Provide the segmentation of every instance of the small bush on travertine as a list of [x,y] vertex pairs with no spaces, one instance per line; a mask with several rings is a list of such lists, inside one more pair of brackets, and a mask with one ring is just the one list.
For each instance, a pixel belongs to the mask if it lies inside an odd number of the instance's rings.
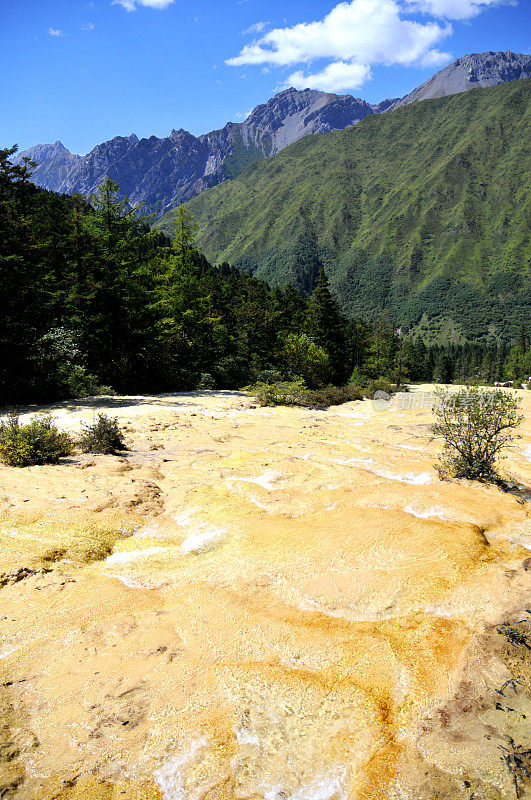
[[348,386],[338,387],[330,385],[316,390],[308,389],[301,378],[297,380],[280,382],[270,384],[258,383],[248,389],[256,398],[262,406],[288,405],[315,408],[325,408],[330,406],[363,399],[363,391],[354,386]]
[[317,408],[322,408],[354,401],[358,401],[364,399],[364,391],[358,387],[349,385],[345,386],[337,386],[329,385],[319,389],[310,392],[308,405]]
[[391,395],[397,391],[397,385],[390,382],[387,378],[383,377],[379,377],[370,381],[365,392],[366,396],[372,398],[377,391],[381,392],[385,392],[386,394]]
[[492,391],[476,387],[466,388],[457,392],[442,390],[437,391],[434,409],[436,421],[432,428],[433,438],[442,438],[444,442],[443,450],[436,467],[440,479],[459,478],[483,481],[499,481],[497,470],[497,462],[503,450],[511,446],[512,442],[520,436],[514,430],[523,422],[523,417],[519,412],[519,401],[513,394],[502,390]]
[[80,438],[79,443],[81,450],[86,453],[105,454],[113,454],[126,449],[123,434],[118,424],[117,418],[111,418],[101,412],[97,417],[96,421],[91,424],[85,426]]
[[307,401],[309,392],[301,378],[299,380],[276,382],[278,383],[259,383],[249,388],[258,401],[263,406],[290,405],[308,405]]
[[11,413],[5,421],[0,422],[0,458],[7,466],[22,467],[47,464],[56,464],[60,458],[70,455],[73,450],[73,443],[68,434],[58,430],[52,417],[44,414],[36,417],[29,424],[21,425],[17,415]]

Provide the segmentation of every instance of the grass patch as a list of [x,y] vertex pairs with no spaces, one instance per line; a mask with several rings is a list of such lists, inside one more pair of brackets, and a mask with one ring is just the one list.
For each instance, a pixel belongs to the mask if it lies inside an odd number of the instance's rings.
[[104,559],[111,554],[117,542],[132,535],[141,524],[141,520],[135,514],[128,518],[117,514],[98,519],[98,515],[92,515],[85,518],[75,517],[69,520],[64,519],[59,523],[44,516],[18,515],[0,516],[0,533],[3,545],[0,555],[0,576],[16,574],[21,570],[29,574],[42,571],[49,571],[58,567],[69,567],[78,568]]

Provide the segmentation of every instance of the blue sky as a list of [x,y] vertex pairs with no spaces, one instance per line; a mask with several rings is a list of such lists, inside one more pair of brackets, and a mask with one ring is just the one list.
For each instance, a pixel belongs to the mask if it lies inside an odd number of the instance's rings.
[[18,143],[21,148],[59,139],[73,152],[85,153],[98,143],[116,135],[167,136],[172,128],[184,128],[196,135],[221,127],[229,120],[240,121],[249,110],[289,84],[353,94],[372,102],[405,94],[455,57],[471,52],[498,50],[530,52],[530,0],[513,3],[502,0],[349,0],[341,3],[317,0],[114,0],[0,0],[0,61],[4,79],[0,88],[0,147]]

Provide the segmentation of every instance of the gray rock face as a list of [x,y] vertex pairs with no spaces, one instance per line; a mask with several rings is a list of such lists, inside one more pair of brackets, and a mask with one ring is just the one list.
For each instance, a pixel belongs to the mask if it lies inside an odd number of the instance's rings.
[[478,54],[470,54],[458,59],[448,66],[438,72],[423,84],[404,97],[394,102],[387,110],[391,110],[412,102],[442,97],[481,87],[487,87],[514,80],[531,77],[531,55],[517,54],[508,52],[489,52]]
[[128,137],[118,137],[97,146],[85,156],[71,154],[60,142],[50,145],[38,145],[18,155],[18,159],[27,154],[39,164],[33,175],[34,182],[42,187],[64,193],[90,195],[107,176],[115,180],[133,205],[142,203],[144,210],[158,215],[204,190],[236,175],[251,162],[270,156],[307,134],[342,129],[373,113],[373,108],[363,100],[316,91],[288,89],[272,98],[268,103],[258,106],[242,124],[229,123],[222,129],[197,137],[181,129],[161,139],[154,136],[140,140],[133,134]]
[[82,160],[81,156],[71,153],[59,140],[52,144],[36,145],[21,153],[17,154],[15,161],[20,161],[23,156],[27,156],[33,161],[40,165],[33,173],[34,178],[34,182],[46,188],[54,188],[62,184],[66,179],[71,170]]
[[265,104],[257,106],[243,123],[228,123],[220,130],[197,137],[181,129],[164,138],[151,137],[139,140],[136,135],[115,138],[97,146],[84,157],[70,153],[61,143],[37,145],[18,155],[18,161],[26,154],[38,163],[32,179],[39,186],[63,193],[90,195],[107,176],[119,184],[132,205],[143,204],[143,211],[161,216],[166,210],[190,199],[202,191],[235,176],[253,161],[269,157],[306,135],[341,130],[358,122],[369,114],[388,111],[410,102],[437,97],[525,77],[531,77],[531,56],[507,52],[466,55],[445,68],[404,98],[386,100],[374,105],[348,95],[337,95],[308,89],[301,91],[290,88],[276,95]]
[[258,105],[241,127],[242,136],[245,146],[254,146],[266,157],[273,155],[305,135],[343,129],[348,126],[355,124],[364,117],[373,112],[373,107],[363,100],[347,95],[340,96],[309,89],[299,91],[292,88],[282,92],[263,105]]

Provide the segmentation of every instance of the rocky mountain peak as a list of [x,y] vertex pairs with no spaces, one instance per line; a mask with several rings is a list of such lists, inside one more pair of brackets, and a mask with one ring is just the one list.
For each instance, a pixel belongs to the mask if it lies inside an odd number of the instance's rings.
[[404,97],[398,100],[390,106],[389,110],[417,101],[436,98],[463,92],[474,88],[487,87],[514,80],[531,77],[531,55],[508,51],[502,52],[489,51],[484,53],[471,53],[457,59],[449,65],[438,72],[423,84]]
[[266,103],[256,107],[242,125],[242,134],[247,145],[251,144],[261,150],[266,157],[275,154],[304,135],[337,130],[355,124],[366,115],[372,113],[372,108],[368,103],[356,99],[349,95],[339,95],[310,89],[298,90],[291,87],[277,94]]

